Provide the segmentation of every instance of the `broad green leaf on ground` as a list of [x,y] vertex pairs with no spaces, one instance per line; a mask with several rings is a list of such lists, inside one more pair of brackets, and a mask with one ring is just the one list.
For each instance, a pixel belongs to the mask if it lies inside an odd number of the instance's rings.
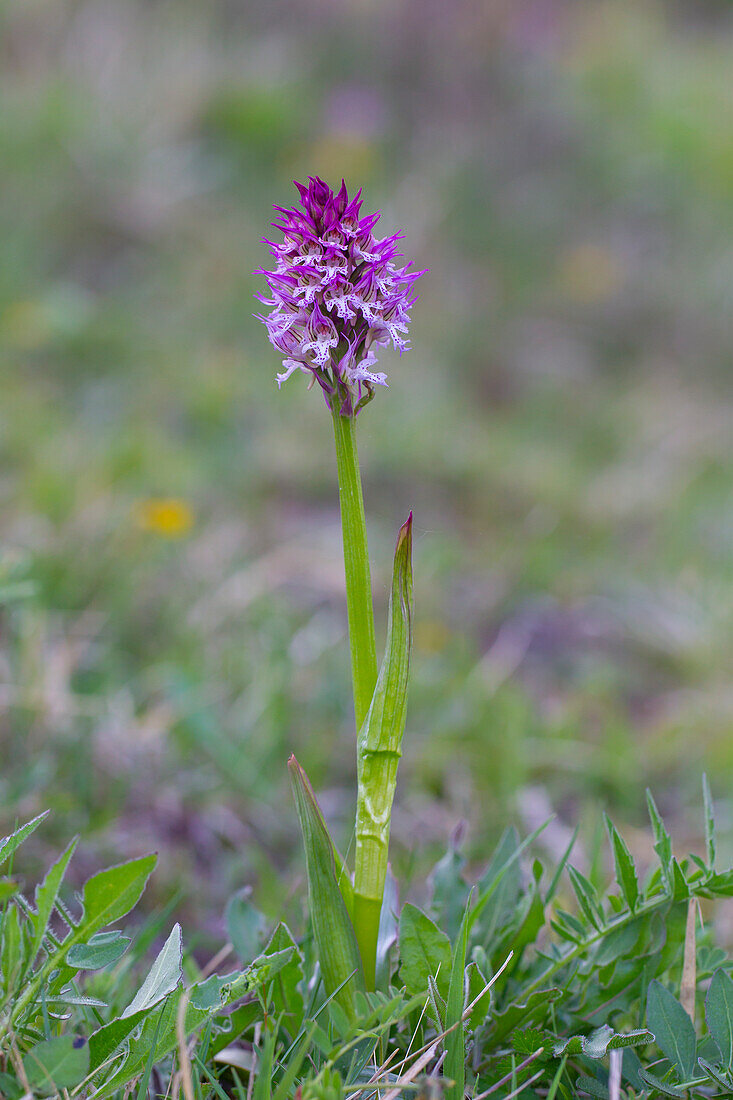
[[91,938],[88,943],[73,945],[67,952],[65,961],[68,967],[78,970],[94,970],[101,969],[114,963],[123,955],[130,943],[130,939],[122,934],[119,930],[113,930],[98,933]]
[[30,836],[46,817],[50,811],[45,811],[0,841],[0,865],[7,861],[25,839]]
[[89,1049],[86,1041],[71,1035],[64,1035],[55,1037],[40,1043],[30,1049],[23,1060],[23,1067],[32,1091],[46,1095],[62,1089],[70,1089],[80,1083],[87,1074],[89,1065]]
[[705,1000],[705,1015],[709,1031],[720,1051],[722,1062],[729,1069],[733,1069],[733,980],[727,972],[720,967],[713,975]]
[[176,924],[152,966],[144,982],[131,1002],[122,1014],[122,1019],[151,1008],[176,988],[182,977],[182,937],[180,924]]
[[412,995],[427,993],[429,975],[433,977],[443,998],[447,998],[450,978],[451,960],[451,950],[449,938],[427,915],[411,903],[406,903],[401,911],[399,924],[400,974],[408,993]]
[[667,1058],[677,1066],[683,1079],[691,1078],[696,1062],[696,1037],[694,1027],[689,1016],[680,1003],[658,980],[653,980],[649,986],[647,996],[647,1024],[654,1034],[657,1044]]
[[33,937],[28,957],[28,965],[32,966],[37,954],[41,947],[66,869],[76,846],[78,838],[75,838],[49,870],[42,883],[37,886],[35,892],[36,914],[32,919],[33,931]]
[[135,906],[143,891],[157,860],[157,856],[153,854],[106,869],[94,875],[85,883],[82,895],[84,914],[75,934],[78,938],[89,938],[105,926],[122,918]]

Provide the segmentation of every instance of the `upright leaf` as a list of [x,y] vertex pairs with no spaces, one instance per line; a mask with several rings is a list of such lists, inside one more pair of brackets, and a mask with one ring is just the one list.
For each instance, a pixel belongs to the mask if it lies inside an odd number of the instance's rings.
[[356,990],[365,990],[364,973],[354,930],[337,881],[332,842],[324,819],[307,775],[292,755],[288,764],[305,850],[310,912],[324,985],[328,994],[335,994],[336,999],[351,1020],[355,1017],[354,996]]
[[293,952],[292,959],[278,973],[273,983],[272,994],[276,1015],[282,1014],[283,1023],[291,1035],[296,1035],[302,1023],[304,1014],[304,1001],[301,986],[303,979],[303,958],[287,925],[281,922],[276,928],[263,954],[267,957],[292,947]]
[[151,1008],[176,988],[182,979],[182,938],[180,925],[176,924],[158,955],[138,992],[122,1014],[122,1019]]
[[716,854],[715,826],[713,802],[706,774],[703,772],[702,781],[705,818],[705,830],[707,862],[709,870],[712,871],[714,866]]
[[[489,864],[477,883],[477,909],[481,905],[480,918],[482,937],[481,941],[488,951],[492,950],[492,939],[496,930],[501,927],[508,915],[512,913],[521,892],[522,872],[517,856],[521,841],[515,827],[509,827],[503,833],[495,849]],[[491,891],[489,899],[484,903],[483,899]]]
[[660,815],[650,790],[647,789],[646,794],[648,809],[654,836],[654,848],[659,859],[663,881],[668,890],[671,888],[674,878],[671,838]]
[[406,903],[401,910],[399,932],[400,954],[400,975],[410,995],[425,994],[428,986],[428,977],[433,977],[443,998],[447,997],[451,967],[451,948],[449,938],[427,915],[411,903]]
[[696,1061],[696,1037],[694,1027],[689,1017],[678,1000],[656,979],[649,984],[647,996],[647,1022],[650,1029],[654,1034],[657,1044],[668,1059],[677,1066],[683,1079],[692,1077]]
[[639,887],[635,865],[630,852],[625,842],[618,832],[610,818],[605,814],[606,825],[613,850],[617,882],[629,909],[634,913],[639,897]]
[[2,972],[2,987],[6,998],[11,998],[12,994],[22,986],[20,979],[23,966],[22,937],[18,910],[14,904],[6,908],[2,921],[2,933],[0,951],[0,968]]
[[706,1021],[711,1035],[720,1050],[722,1062],[729,1069],[733,1069],[733,978],[724,970],[720,968],[714,972],[706,997],[705,1006]]
[[571,865],[568,865],[568,873],[581,910],[589,922],[599,931],[604,927],[604,921],[596,890],[590,882],[581,872]]
[[0,841],[0,865],[7,861],[24,840],[41,824],[50,811],[45,811]]
[[395,553],[389,606],[386,649],[369,710],[358,735],[357,754],[357,771],[358,785],[355,837],[356,842],[353,908],[354,925],[362,955],[367,983],[371,988],[374,982],[379,923],[387,868],[391,813],[406,717],[407,695],[412,637],[412,513],[399,532]]
[[462,1020],[465,997],[464,979],[469,930],[471,923],[471,915],[470,910],[472,897],[469,896],[453,953],[450,979],[446,1010],[446,1029],[453,1028],[445,1038],[445,1074],[453,1083],[445,1091],[446,1100],[463,1100],[465,1089],[465,1028]]
[[49,870],[42,883],[36,887],[35,895],[36,913],[32,920],[33,930],[33,937],[27,963],[31,966],[42,945],[65,872],[77,843],[76,837]]

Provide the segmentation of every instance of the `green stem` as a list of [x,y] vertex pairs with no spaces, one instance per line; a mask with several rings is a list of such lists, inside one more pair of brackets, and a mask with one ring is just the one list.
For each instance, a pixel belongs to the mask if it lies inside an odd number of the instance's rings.
[[334,411],[333,416],[342,524],[348,620],[354,704],[357,732],[361,728],[370,706],[377,678],[377,666],[372,592],[362,489],[355,435],[355,418]]

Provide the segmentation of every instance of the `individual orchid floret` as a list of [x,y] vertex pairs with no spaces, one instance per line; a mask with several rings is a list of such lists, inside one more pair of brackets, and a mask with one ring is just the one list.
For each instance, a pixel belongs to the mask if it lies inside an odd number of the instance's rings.
[[261,270],[267,281],[271,297],[257,296],[271,312],[254,315],[266,325],[270,342],[282,354],[283,371],[276,376],[279,385],[297,371],[310,375],[320,386],[330,408],[344,416],[354,416],[374,396],[375,386],[387,386],[386,374],[372,369],[376,364],[376,347],[392,345],[401,353],[410,347],[406,336],[414,281],[423,273],[396,266],[398,234],[380,240],[372,234],[380,213],[360,217],[362,202],[360,190],[350,201],[344,181],[336,194],[318,177],[309,177],[308,186],[295,182],[302,209],[274,207],[280,217],[272,225],[284,235],[281,243],[266,241],[276,262],[274,271]]

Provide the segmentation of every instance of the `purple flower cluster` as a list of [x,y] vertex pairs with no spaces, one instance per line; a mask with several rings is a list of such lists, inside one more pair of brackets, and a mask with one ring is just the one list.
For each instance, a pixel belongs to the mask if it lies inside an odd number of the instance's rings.
[[266,325],[270,342],[283,356],[283,371],[276,376],[279,385],[298,369],[319,383],[330,407],[347,416],[355,415],[373,396],[375,385],[387,385],[385,374],[372,370],[376,363],[375,347],[391,344],[401,353],[410,347],[406,338],[413,283],[423,272],[410,271],[411,263],[399,269],[395,263],[399,233],[379,240],[372,232],[381,214],[377,213],[360,218],[361,190],[350,201],[344,181],[337,195],[319,177],[309,178],[308,187],[296,182],[302,209],[275,208],[281,218],[272,225],[283,233],[283,243],[266,242],[276,260],[275,271],[257,271],[266,276],[272,297],[257,296],[272,311],[267,315],[255,315]]

